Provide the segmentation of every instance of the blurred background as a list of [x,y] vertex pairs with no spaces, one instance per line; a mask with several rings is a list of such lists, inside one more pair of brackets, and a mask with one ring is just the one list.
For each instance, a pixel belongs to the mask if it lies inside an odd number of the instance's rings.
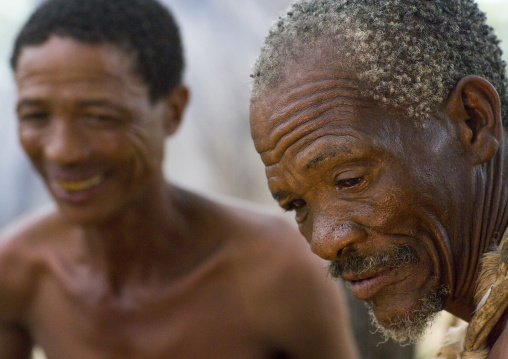
[[[162,0],[173,12],[181,28],[187,65],[185,79],[192,92],[191,102],[186,114],[185,121],[177,135],[168,140],[165,172],[169,179],[195,191],[234,196],[264,204],[275,206],[266,186],[263,166],[252,145],[248,123],[249,74],[265,35],[272,21],[281,14],[290,2],[288,0]],[[0,228],[26,212],[47,204],[49,200],[41,183],[34,174],[18,145],[16,133],[16,120],[14,111],[15,97],[14,81],[8,65],[12,42],[17,32],[33,9],[44,0],[24,0],[8,1],[2,0],[0,4],[0,186]],[[441,317],[424,342],[416,348],[407,347],[400,349],[390,343],[377,345],[381,339],[370,333],[362,304],[351,299],[353,322],[363,350],[373,347],[364,353],[364,358],[429,358],[440,343],[441,333],[455,319],[447,315]],[[501,39],[506,39],[502,46],[508,53],[508,0],[479,0],[479,5],[488,15],[488,21],[496,30]]]

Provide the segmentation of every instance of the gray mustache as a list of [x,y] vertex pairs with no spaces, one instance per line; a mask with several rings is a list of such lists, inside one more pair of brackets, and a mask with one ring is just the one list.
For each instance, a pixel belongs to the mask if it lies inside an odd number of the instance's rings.
[[419,260],[414,249],[406,245],[402,245],[398,246],[395,246],[388,250],[371,255],[360,254],[356,251],[348,254],[346,258],[331,261],[328,269],[331,276],[337,278],[344,272],[360,275],[367,272],[379,270],[383,268],[395,268],[410,264],[415,264],[419,262]]

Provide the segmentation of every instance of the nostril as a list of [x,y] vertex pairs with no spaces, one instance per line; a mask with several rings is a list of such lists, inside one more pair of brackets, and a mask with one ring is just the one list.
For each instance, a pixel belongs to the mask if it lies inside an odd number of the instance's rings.
[[342,258],[346,258],[356,251],[355,247],[355,243],[351,243],[338,250],[336,257],[338,259]]

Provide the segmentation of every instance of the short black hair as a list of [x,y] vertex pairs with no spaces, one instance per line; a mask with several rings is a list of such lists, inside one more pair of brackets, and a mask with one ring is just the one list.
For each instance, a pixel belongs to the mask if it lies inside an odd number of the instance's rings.
[[135,63],[135,72],[142,77],[148,86],[151,100],[155,101],[168,93],[181,83],[184,65],[182,45],[178,27],[170,11],[156,0],[48,0],[39,7],[30,17],[16,38],[10,62],[12,69],[16,71],[20,53],[24,47],[43,44],[52,35],[68,37],[87,44],[109,44],[117,46],[128,53],[134,55]]
[[366,95],[383,104],[403,110],[413,118],[425,118],[447,97],[460,79],[467,75],[477,75],[489,80],[500,94],[503,124],[508,129],[508,83],[499,40],[494,31],[486,22],[486,16],[478,7],[474,0],[297,0],[289,8],[286,14],[278,19],[272,26],[251,75],[253,79],[252,99],[265,93],[275,84],[283,80],[284,69],[296,62],[309,51],[316,51],[315,44],[341,54],[340,60],[351,59],[359,70],[358,78],[367,84]]

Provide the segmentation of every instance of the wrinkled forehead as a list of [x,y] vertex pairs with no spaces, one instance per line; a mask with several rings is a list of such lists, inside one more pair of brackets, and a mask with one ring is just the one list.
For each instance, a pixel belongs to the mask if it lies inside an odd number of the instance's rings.
[[334,112],[334,118],[351,117],[354,112],[363,107],[372,106],[372,100],[365,98],[360,90],[361,84],[353,72],[316,66],[313,70],[300,67],[292,72],[288,71],[284,79],[275,85],[252,98],[250,112],[251,133],[257,150],[266,164],[277,160],[270,158],[278,149],[283,151],[286,146],[326,125],[329,120],[329,113]]
[[[341,93],[360,97],[360,82],[357,76],[360,72],[357,64],[346,56],[344,51],[331,46],[324,39],[308,46],[304,46],[298,50],[284,62],[274,64],[275,68],[269,71],[269,77],[264,79],[261,85],[254,85],[251,97],[251,128],[253,136],[265,138],[256,134],[266,131],[265,125],[273,125],[278,126],[285,116],[296,109],[309,106],[309,102],[313,102],[313,98],[321,94],[325,96],[340,96]],[[256,147],[261,146],[258,152],[264,151],[266,146],[256,140]]]

